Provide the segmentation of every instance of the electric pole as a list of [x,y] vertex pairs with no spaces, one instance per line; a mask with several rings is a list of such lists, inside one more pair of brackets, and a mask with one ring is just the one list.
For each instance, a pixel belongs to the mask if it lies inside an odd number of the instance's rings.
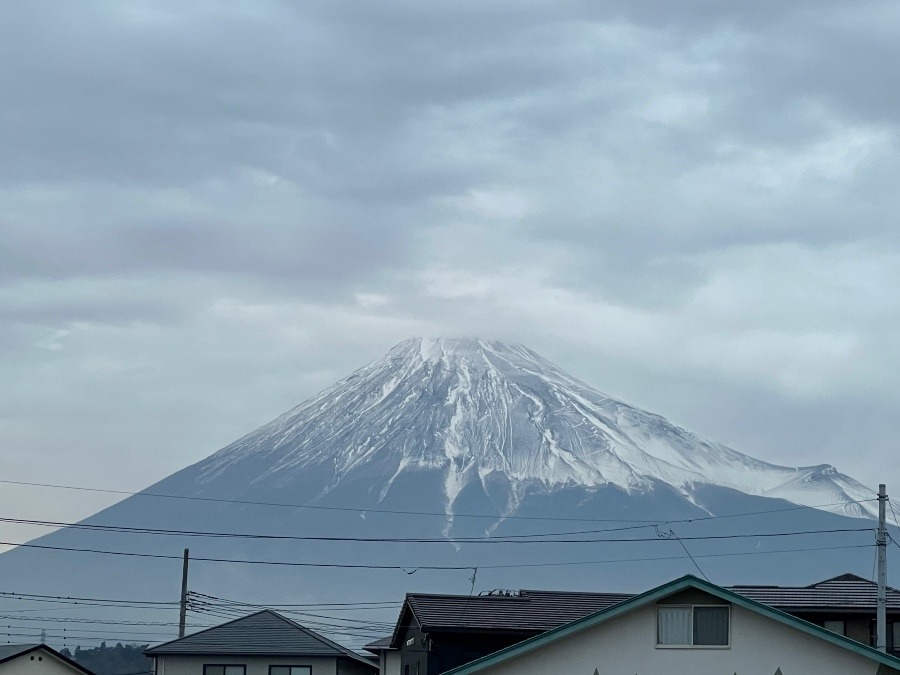
[[179,631],[178,634],[179,638],[184,638],[186,622],[188,570],[189,554],[189,549],[185,547],[183,555],[183,563],[180,605]]
[[886,637],[886,599],[887,571],[886,550],[887,542],[886,519],[886,507],[887,497],[885,484],[880,484],[878,493],[879,511],[879,517],[877,535],[876,539],[878,576],[876,624],[876,650],[883,652],[887,652]]

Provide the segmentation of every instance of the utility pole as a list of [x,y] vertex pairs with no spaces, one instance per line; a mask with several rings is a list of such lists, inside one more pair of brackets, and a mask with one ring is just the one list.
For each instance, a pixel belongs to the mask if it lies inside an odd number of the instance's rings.
[[183,565],[180,604],[179,630],[178,634],[179,638],[184,637],[186,624],[187,596],[189,549],[185,547],[183,555]]
[[885,484],[880,484],[878,493],[879,511],[879,520],[876,540],[877,552],[878,581],[877,592],[876,633],[876,650],[886,652],[886,583],[887,571],[886,550],[887,542],[886,519],[886,507],[887,497]]

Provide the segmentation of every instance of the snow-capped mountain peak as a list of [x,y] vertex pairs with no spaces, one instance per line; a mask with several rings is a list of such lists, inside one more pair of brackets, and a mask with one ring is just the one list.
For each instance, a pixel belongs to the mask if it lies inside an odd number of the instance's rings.
[[[604,394],[575,378],[524,346],[467,338],[416,338],[399,343],[381,359],[365,366],[312,399],[201,462],[201,480],[211,480],[254,458],[265,468],[253,481],[285,486],[300,472],[326,471],[329,478],[321,495],[362,473],[379,479],[371,488],[381,500],[399,477],[416,471],[440,474],[446,512],[452,516],[456,500],[466,487],[479,487],[490,494],[502,514],[512,513],[527,494],[551,492],[573,486],[591,489],[612,485],[629,493],[648,491],[666,483],[691,501],[698,486],[721,486],[751,495],[773,497],[853,516],[869,516],[874,510],[871,491],[828,465],[796,468],[768,464],[675,426],[663,418]],[[495,482],[502,478],[504,488],[498,492]]]

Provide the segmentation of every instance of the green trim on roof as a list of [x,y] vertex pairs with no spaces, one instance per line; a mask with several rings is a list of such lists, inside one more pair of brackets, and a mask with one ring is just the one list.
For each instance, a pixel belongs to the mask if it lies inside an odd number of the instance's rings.
[[886,654],[841,635],[740,595],[691,575],[688,575],[635,596],[614,606],[534,637],[446,672],[444,675],[468,675],[528,653],[558,640],[600,624],[686,589],[692,588],[703,591],[743,608],[779,622],[884,665],[900,670],[900,659]]

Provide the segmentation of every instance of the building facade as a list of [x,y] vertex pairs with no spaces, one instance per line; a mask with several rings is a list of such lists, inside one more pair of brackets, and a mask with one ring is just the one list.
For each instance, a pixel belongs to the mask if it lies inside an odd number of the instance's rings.
[[84,667],[45,644],[10,644],[0,646],[0,675],[94,675],[91,671]]
[[152,647],[144,652],[153,660],[154,675],[374,675],[379,672],[377,664],[271,610],[265,610],[176,640]]
[[635,675],[720,675],[900,675],[900,660],[838,634],[689,575],[611,607],[450,671],[446,675],[544,675],[555,672],[590,675],[620,674]]

